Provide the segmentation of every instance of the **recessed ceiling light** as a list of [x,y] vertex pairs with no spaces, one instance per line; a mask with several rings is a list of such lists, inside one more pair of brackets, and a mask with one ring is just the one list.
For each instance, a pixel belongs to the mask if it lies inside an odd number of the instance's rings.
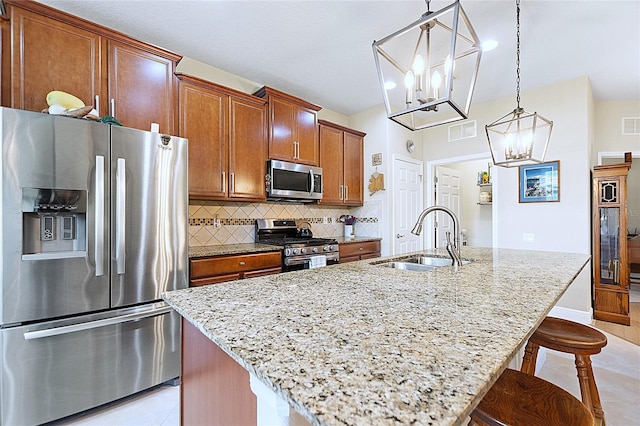
[[495,40],[488,40],[481,43],[481,47],[483,52],[487,52],[494,49],[498,46],[499,42]]
[[386,81],[384,84],[385,89],[388,90],[393,90],[397,86],[395,82],[393,81]]

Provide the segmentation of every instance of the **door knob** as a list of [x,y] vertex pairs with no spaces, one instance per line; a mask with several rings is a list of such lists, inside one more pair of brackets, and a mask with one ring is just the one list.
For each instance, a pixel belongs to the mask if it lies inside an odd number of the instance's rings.
[[405,235],[398,234],[397,233],[396,238],[400,239],[399,238],[405,237],[403,236]]

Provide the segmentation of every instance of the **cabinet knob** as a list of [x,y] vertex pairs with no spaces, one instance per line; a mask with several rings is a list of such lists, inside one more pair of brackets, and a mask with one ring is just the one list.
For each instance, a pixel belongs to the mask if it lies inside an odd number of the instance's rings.
[[240,260],[239,265],[242,266],[246,265],[246,262],[245,261],[241,261]]

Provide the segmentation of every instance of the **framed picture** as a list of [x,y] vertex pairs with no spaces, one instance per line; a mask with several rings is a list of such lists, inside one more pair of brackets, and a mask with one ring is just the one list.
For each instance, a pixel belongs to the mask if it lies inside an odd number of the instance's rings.
[[542,202],[555,202],[559,201],[559,177],[560,173],[559,166],[559,161],[552,161],[552,162],[530,165],[519,166],[519,203]]

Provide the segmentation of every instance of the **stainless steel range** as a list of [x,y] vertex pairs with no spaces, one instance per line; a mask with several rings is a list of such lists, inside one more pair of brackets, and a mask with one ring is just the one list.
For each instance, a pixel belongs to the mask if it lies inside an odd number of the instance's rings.
[[257,219],[256,224],[256,242],[275,245],[284,246],[283,257],[283,271],[289,271],[309,268],[318,258],[324,256],[327,265],[339,263],[339,249],[337,240],[324,238],[313,238],[310,228],[306,222],[298,222],[290,219]]

